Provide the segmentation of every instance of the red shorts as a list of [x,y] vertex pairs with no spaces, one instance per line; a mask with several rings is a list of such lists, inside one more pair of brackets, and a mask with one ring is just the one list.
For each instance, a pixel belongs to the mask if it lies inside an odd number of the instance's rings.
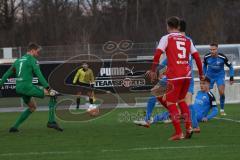
[[190,81],[191,79],[186,78],[184,79],[172,80],[168,80],[167,82],[171,89],[167,92],[166,97],[166,101],[169,102],[176,103],[180,100],[184,99],[188,91],[190,85]]

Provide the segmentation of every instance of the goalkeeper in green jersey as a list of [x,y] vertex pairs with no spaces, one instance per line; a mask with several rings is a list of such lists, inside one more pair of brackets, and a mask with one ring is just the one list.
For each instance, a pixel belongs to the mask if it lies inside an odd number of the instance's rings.
[[[3,76],[0,82],[0,88],[8,78],[9,77],[15,75],[16,79],[16,93],[21,96],[24,102],[28,107],[24,112],[22,112],[20,116],[15,123],[10,129],[9,132],[16,132],[20,131],[18,129],[21,124],[36,110],[36,104],[33,98],[32,97],[44,98],[46,96],[50,96],[49,107],[49,119],[47,125],[48,128],[52,128],[57,130],[59,131],[63,131],[63,129],[59,127],[55,120],[55,114],[56,96],[58,93],[52,89],[49,88],[49,84],[48,83],[42,74],[38,63],[35,57],[38,57],[40,52],[41,48],[40,46],[34,43],[30,43],[27,50],[27,54],[16,60],[13,64]],[[43,87],[44,88],[41,88],[32,84],[33,74],[33,73],[38,77],[39,81]]]

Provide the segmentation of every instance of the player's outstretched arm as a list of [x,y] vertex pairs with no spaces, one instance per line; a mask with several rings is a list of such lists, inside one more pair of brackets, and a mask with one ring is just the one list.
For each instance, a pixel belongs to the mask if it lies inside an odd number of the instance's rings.
[[211,110],[211,111],[206,118],[209,120],[210,120],[217,116],[218,112],[218,110],[217,105],[215,108],[214,106]]
[[230,72],[230,84],[232,85],[234,82],[234,70],[232,65],[228,68],[230,69],[229,74]]
[[80,68],[75,75],[73,80],[73,84],[77,84],[76,83],[80,75]]
[[209,100],[209,106],[210,104],[211,111],[206,118],[209,120],[217,116],[218,112],[218,109],[215,97],[212,92],[208,92]]
[[15,73],[15,70],[14,63],[7,71],[3,76],[1,80],[0,81],[0,87],[5,83],[7,79]]
[[168,38],[167,36],[163,36],[160,40],[154,55],[153,61],[152,65],[151,70],[147,71],[146,76],[147,74],[148,78],[149,76],[152,82],[156,80],[157,78],[157,76],[156,69],[159,64],[159,61],[162,54],[165,50],[167,47],[168,42]]
[[207,69],[207,65],[206,58],[204,56],[203,65],[203,74],[206,75]]
[[223,56],[225,57],[224,62],[227,67],[229,67],[230,80],[230,84],[233,84],[234,80],[234,69],[232,64],[224,54]]
[[162,50],[160,49],[156,49],[154,56],[151,70],[152,72],[156,72],[157,66],[159,65],[159,61],[162,54]]
[[162,50],[158,49],[156,49],[156,52],[155,52],[152,65],[151,70],[150,70],[146,72],[146,76],[150,78],[151,82],[154,82],[157,78],[157,74],[156,69],[157,71],[157,67],[159,64],[159,60],[161,56],[162,52]]
[[202,79],[204,79],[203,70],[201,59],[197,50],[195,46],[194,47],[192,40],[191,43],[190,51],[192,55],[192,56],[194,59],[196,63],[198,70],[199,74],[199,78]]
[[49,86],[48,82],[47,82],[42,73],[40,69],[39,65],[36,60],[37,59],[32,59],[32,64],[33,70],[36,75],[39,79],[40,82],[44,88],[48,88]]

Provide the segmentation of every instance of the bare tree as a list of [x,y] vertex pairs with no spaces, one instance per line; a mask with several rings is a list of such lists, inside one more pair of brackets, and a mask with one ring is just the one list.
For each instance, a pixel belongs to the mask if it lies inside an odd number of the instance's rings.
[[236,21],[240,15],[240,0],[200,0],[160,0],[94,0],[0,0],[0,46],[8,46],[25,45],[30,41],[36,41],[43,45],[53,45],[87,43],[103,43],[109,40],[115,40],[130,39],[136,42],[152,42],[158,40],[160,36],[166,33],[165,21],[168,16],[178,16],[185,19],[187,23],[187,32],[194,40],[196,44],[205,44],[212,40],[216,40],[220,43],[239,43],[240,39],[240,31],[239,29],[240,21]]

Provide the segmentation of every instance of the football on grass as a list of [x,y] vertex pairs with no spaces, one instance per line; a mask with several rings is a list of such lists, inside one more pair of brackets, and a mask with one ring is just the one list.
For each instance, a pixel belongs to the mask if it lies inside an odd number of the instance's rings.
[[87,110],[88,114],[92,116],[96,116],[99,115],[99,111],[100,113],[99,108],[97,105],[89,105],[88,109]]

